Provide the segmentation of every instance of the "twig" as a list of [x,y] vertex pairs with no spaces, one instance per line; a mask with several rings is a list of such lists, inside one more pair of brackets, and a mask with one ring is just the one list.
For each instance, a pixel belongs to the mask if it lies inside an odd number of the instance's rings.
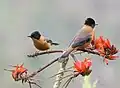
[[59,73],[61,73],[56,76],[56,81],[53,86],[53,88],[59,88],[61,83],[61,80],[64,75],[64,70],[65,72],[66,65],[69,59],[67,56],[67,59],[64,59],[66,60],[61,63],[58,64],[60,64],[60,68],[58,72]]
[[32,82],[28,82],[31,84],[33,84],[39,87],[39,88],[43,88],[37,84],[38,83]]
[[38,73],[42,71],[46,68],[48,67],[57,61],[58,61],[59,58],[56,59],[52,61],[48,64],[41,68],[29,75],[26,79],[32,78],[33,77]]
[[69,84],[72,80],[72,76],[71,78],[66,81],[66,83],[61,87],[64,88],[65,85],[65,88],[67,88]]
[[32,88],[32,86],[30,82],[28,82],[30,88]]
[[69,75],[68,75],[64,77],[62,77],[62,79],[60,80],[62,80],[74,75],[75,74],[71,74]]
[[62,53],[64,51],[62,50],[56,50],[52,51],[46,51],[35,53],[31,55],[26,55],[29,57],[34,57],[45,54],[56,53]]
[[99,55],[99,56],[101,55],[97,52],[93,50],[89,49],[78,49],[78,51],[81,51],[86,52],[92,54]]
[[64,71],[56,74],[55,74],[49,78],[52,78],[64,72],[64,73],[67,72],[73,72],[73,70],[68,70],[74,67],[72,66],[68,68]]
[[52,78],[60,74],[68,72],[73,72],[73,70],[66,70],[64,71],[63,71],[52,76],[49,78]]
[[74,61],[77,61],[77,59],[75,55],[73,54],[71,54],[71,58],[72,57]]
[[75,74],[66,81],[62,87],[63,88],[67,88],[69,84],[72,80],[72,79],[77,77],[80,73],[77,73]]

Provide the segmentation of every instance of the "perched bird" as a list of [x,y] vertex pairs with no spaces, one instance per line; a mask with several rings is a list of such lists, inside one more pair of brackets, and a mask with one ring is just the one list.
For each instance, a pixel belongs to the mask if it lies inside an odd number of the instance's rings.
[[30,36],[27,37],[30,37],[33,41],[34,45],[38,50],[42,51],[50,49],[51,46],[54,45],[60,45],[57,43],[52,42],[52,40],[47,39],[42,35],[38,32],[40,31],[35,31],[33,32],[32,32]]
[[77,50],[79,47],[79,49],[83,49],[89,46],[91,42],[94,35],[94,27],[98,24],[95,23],[94,19],[90,18],[87,18],[85,21],[84,25],[83,26],[77,33],[70,44],[66,51],[65,50],[61,56],[60,55],[59,62],[64,60],[64,58],[68,57],[69,54],[75,50]]

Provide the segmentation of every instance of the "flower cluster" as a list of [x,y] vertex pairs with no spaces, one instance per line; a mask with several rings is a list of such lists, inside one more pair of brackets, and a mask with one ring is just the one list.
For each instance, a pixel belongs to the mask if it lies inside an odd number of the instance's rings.
[[92,65],[92,61],[90,59],[86,58],[82,61],[78,60],[74,63],[74,65],[75,71],[82,75],[83,76],[84,76],[88,75],[93,71],[89,69]]
[[24,66],[23,68],[23,64],[21,65],[11,66],[15,68],[13,70],[9,70],[12,72],[12,76],[15,81],[17,81],[22,78],[26,75],[27,75],[27,71],[28,71]]
[[[11,70],[5,69],[4,70],[12,72],[12,76],[15,81],[19,81],[22,80],[22,83],[28,83],[30,88],[32,88],[32,85],[35,85],[40,88],[42,87],[35,82],[34,81],[35,79],[29,77],[28,72],[28,70],[22,65],[24,64],[20,65],[16,65],[16,66],[9,65],[15,68]],[[34,75],[34,74],[33,73],[33,75]]]
[[104,60],[106,64],[108,64],[108,60],[116,60],[114,59],[118,58],[118,56],[114,56],[117,52],[118,54],[118,51],[114,45],[111,45],[110,41],[108,39],[104,39],[101,35],[100,37],[95,39],[95,37],[93,38],[92,45],[93,46],[95,50],[97,50],[100,55],[100,56],[104,57]]
[[18,66],[20,65],[15,66],[15,68],[12,72],[12,76],[15,81],[17,81],[17,79],[22,78],[23,75],[24,77],[24,74],[27,75],[27,71],[28,71],[24,66],[23,68],[23,63],[22,65]]

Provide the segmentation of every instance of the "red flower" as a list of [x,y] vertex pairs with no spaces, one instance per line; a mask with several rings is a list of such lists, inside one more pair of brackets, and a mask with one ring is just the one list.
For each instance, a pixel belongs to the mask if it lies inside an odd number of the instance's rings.
[[86,58],[84,59],[84,63],[86,67],[86,68],[90,68],[92,65],[92,61],[90,59]]
[[18,72],[14,70],[12,72],[12,76],[15,81],[17,81],[18,76]]
[[23,67],[23,63],[22,65],[18,66],[20,65],[14,66],[11,67],[16,67],[12,70],[7,70],[12,72],[12,76],[15,81],[16,81],[23,76],[24,72],[26,75],[28,70],[27,69]]
[[[108,64],[108,60],[116,60],[114,59],[118,58],[118,56],[114,56],[114,54],[118,53],[118,51],[114,45],[111,45],[110,41],[108,39],[104,39],[103,36],[101,36],[98,38],[93,40],[94,43],[92,43],[92,46],[94,46],[94,49],[98,51],[101,56],[105,58],[104,60],[106,63],[107,64]],[[108,59],[107,61],[105,60]]]
[[23,74],[21,73],[27,72],[27,69],[23,67],[23,64],[19,66],[17,64],[16,69],[17,72]]
[[76,61],[74,64],[75,71],[80,73],[82,76],[89,75],[90,74],[92,70],[88,69],[91,67],[92,63],[93,62],[89,59],[85,58],[84,61],[79,61],[81,60]]

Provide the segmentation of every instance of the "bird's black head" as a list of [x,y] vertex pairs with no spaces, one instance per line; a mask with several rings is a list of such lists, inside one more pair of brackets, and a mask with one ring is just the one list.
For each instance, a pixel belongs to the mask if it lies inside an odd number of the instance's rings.
[[96,27],[94,26],[98,24],[95,23],[95,20],[91,18],[88,18],[86,19],[84,24],[92,27],[92,28]]
[[28,37],[36,39],[39,39],[41,35],[38,31],[34,31],[34,33],[33,31],[29,37],[28,35]]

